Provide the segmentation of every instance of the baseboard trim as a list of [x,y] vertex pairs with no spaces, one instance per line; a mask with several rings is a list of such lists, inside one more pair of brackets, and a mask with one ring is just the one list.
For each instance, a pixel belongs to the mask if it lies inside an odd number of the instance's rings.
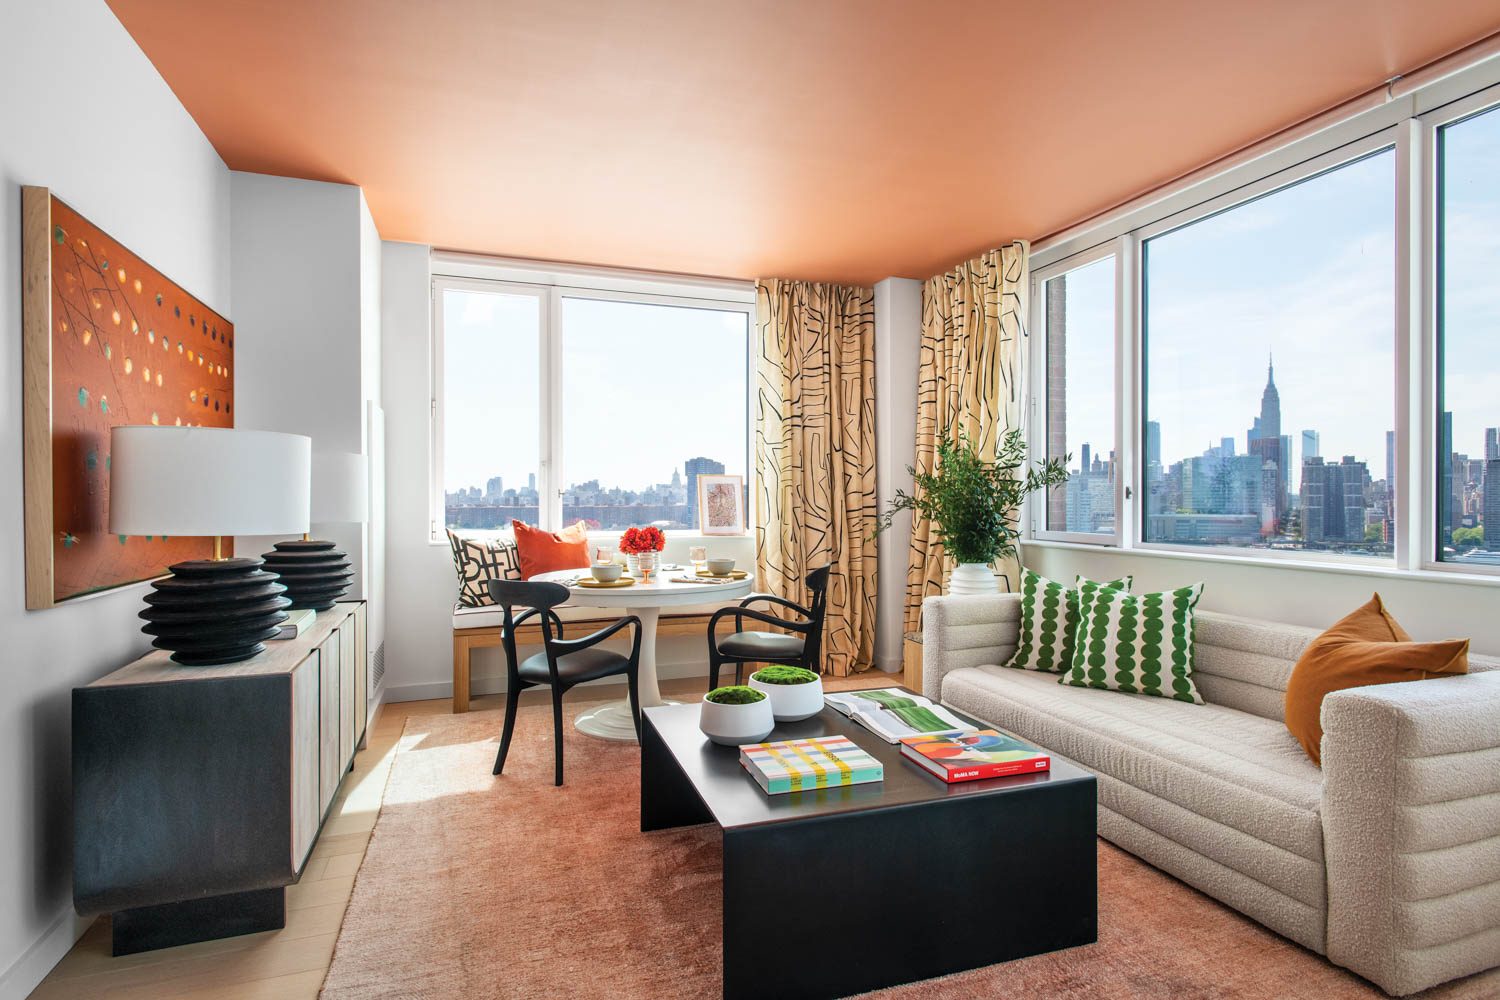
[[36,941],[0,975],[0,998],[22,1000],[34,990],[92,924],[96,917],[79,917],[69,905]]

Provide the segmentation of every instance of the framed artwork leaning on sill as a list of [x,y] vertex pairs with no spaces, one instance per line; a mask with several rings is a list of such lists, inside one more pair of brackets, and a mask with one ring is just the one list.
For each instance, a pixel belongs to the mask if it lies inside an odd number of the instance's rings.
[[700,475],[697,482],[698,494],[699,528],[703,535],[741,535],[745,533],[743,476],[738,475]]

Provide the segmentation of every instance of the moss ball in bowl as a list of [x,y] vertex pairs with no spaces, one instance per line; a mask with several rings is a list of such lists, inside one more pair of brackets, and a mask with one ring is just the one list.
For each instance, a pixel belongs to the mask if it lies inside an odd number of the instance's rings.
[[778,664],[765,667],[751,675],[753,680],[758,680],[765,684],[784,685],[789,685],[810,683],[819,680],[819,675],[802,667]]
[[815,672],[793,665],[770,665],[752,674],[749,681],[751,687],[765,694],[770,700],[773,714],[777,722],[792,722],[807,719],[821,711],[824,705],[821,677]]
[[704,695],[700,708],[700,729],[713,743],[730,746],[762,742],[773,730],[775,723],[771,700],[765,693],[747,686],[727,686],[714,689]]

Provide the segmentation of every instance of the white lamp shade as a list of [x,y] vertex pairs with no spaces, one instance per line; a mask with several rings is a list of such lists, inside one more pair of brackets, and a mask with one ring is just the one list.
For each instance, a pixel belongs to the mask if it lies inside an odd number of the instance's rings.
[[142,424],[111,429],[109,527],[111,534],[200,536],[293,534],[309,531],[311,439],[305,436],[265,431],[218,428],[162,427]]
[[367,518],[367,467],[365,455],[331,452],[317,452],[312,455],[311,521],[315,523],[350,522],[364,522]]

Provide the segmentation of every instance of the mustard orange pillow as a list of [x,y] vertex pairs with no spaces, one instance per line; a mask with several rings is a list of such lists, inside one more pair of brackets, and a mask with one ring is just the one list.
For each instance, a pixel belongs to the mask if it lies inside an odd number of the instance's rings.
[[1305,649],[1295,666],[1285,693],[1285,724],[1312,760],[1321,766],[1321,704],[1326,694],[1352,687],[1417,680],[1466,673],[1469,639],[1419,643],[1413,641],[1384,607],[1378,592],[1370,601],[1326,630]]
[[551,532],[513,520],[512,525],[520,566],[521,577],[526,580],[543,573],[561,570],[588,568],[589,563],[588,548],[585,523],[581,520],[557,533]]

